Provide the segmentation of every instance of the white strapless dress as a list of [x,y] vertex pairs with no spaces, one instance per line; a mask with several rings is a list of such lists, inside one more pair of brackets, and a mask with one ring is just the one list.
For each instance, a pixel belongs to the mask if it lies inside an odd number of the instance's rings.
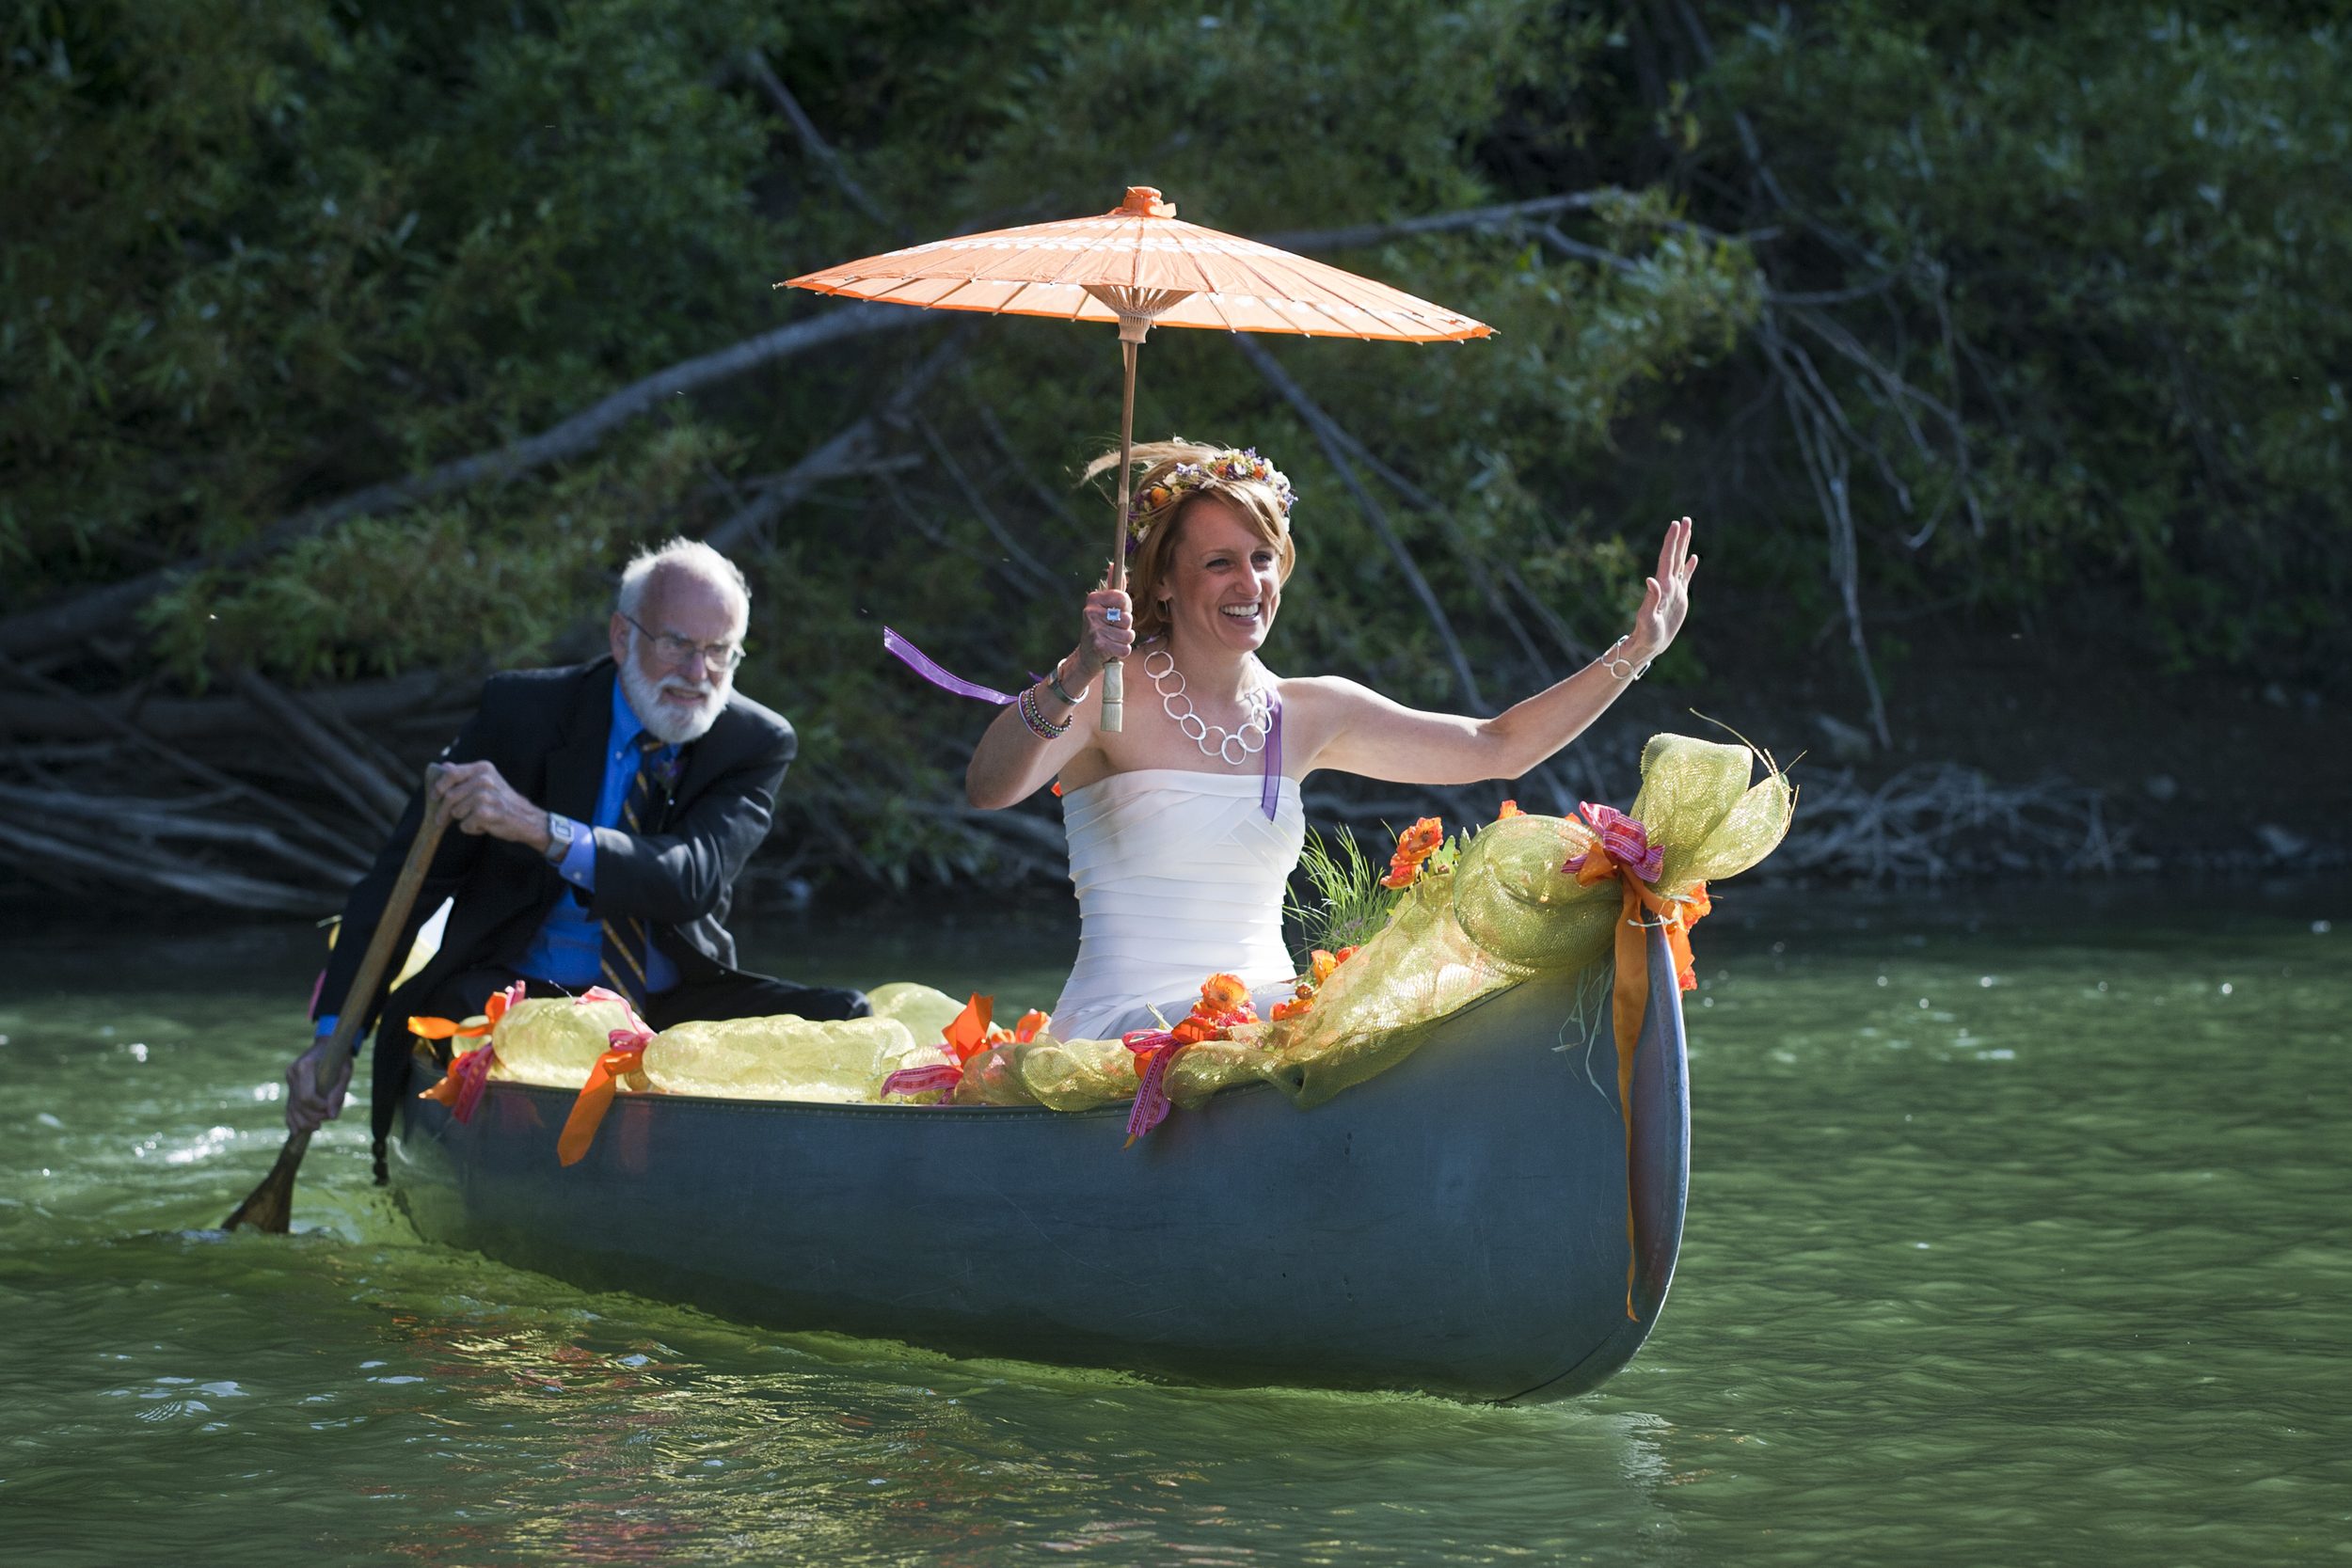
[[1263,778],[1257,772],[1229,775],[1173,769],[1137,769],[1063,793],[1071,867],[1083,918],[1077,962],[1052,1014],[1051,1031],[1061,1039],[1114,1039],[1132,1030],[1157,1027],[1152,1006],[1173,1023],[1199,999],[1200,982],[1217,972],[1236,973],[1259,996],[1260,1015],[1287,990],[1295,965],[1281,942],[1281,910],[1286,885],[1304,844],[1303,806],[1296,781],[1279,777],[1276,815],[1269,820],[1263,804]]

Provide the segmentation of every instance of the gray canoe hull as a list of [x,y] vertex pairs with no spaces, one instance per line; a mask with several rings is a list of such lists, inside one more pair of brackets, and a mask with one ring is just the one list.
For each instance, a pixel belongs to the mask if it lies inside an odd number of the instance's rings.
[[1629,1160],[1603,1001],[1595,1040],[1574,1022],[1575,976],[1533,980],[1463,1010],[1399,1067],[1303,1113],[1263,1085],[1230,1091],[1124,1148],[1124,1105],[1076,1115],[1018,1109],[841,1106],[620,1095],[583,1161],[563,1168],[554,1151],[572,1092],[493,1084],[469,1125],[408,1087],[391,1168],[404,1203],[424,1235],[585,1285],[683,1302],[765,1325],[893,1338],[955,1354],[1112,1367],[1197,1381],[1422,1390],[1473,1401],[1559,1399],[1593,1388],[1635,1354],[1662,1306],[1681,1238],[1689,1160],[1689,1102],[1681,1003],[1663,942],[1653,933],[1649,1006],[1636,1059]]

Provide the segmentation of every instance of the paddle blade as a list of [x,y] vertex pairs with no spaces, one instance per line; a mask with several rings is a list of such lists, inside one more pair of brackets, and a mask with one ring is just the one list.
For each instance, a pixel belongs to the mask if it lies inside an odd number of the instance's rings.
[[296,1132],[289,1135],[274,1166],[259,1185],[226,1220],[221,1228],[231,1231],[246,1226],[269,1234],[288,1234],[295,1176],[311,1136],[309,1132]]

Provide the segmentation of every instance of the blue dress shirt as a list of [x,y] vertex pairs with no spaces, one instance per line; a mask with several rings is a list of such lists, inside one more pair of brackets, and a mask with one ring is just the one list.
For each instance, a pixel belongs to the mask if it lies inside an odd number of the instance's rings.
[[[581,892],[559,898],[527,951],[515,966],[520,973],[576,991],[601,982],[602,925],[588,914],[583,895],[595,892],[596,841],[589,825],[575,823],[570,847],[557,868],[561,876]],[[612,725],[594,827],[617,828],[643,755],[635,742],[644,729],[617,678],[613,687]],[[674,961],[650,942],[645,956],[647,992],[654,995],[676,986],[680,977]],[[677,748],[666,745],[651,753],[657,764],[670,760]]]

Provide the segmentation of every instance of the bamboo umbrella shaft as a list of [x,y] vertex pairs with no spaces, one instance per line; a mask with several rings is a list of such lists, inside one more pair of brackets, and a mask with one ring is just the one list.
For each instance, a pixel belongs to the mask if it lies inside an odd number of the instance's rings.
[[[1122,333],[1123,383],[1121,433],[1118,492],[1108,583],[1115,590],[1124,591],[1126,584],[1125,562],[1132,482],[1131,461],[1138,342],[1126,340]],[[1123,664],[1114,660],[1105,667],[1101,729],[1106,733],[1120,733],[1123,726]]]

